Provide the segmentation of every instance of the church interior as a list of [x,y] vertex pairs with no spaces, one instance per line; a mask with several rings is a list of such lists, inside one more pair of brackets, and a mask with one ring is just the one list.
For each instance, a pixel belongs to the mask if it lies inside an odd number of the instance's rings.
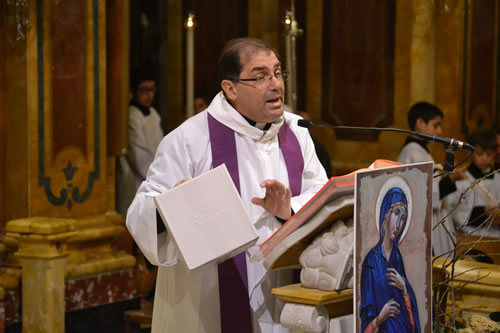
[[[204,96],[208,103],[220,90],[216,83],[216,63],[225,43],[230,39],[248,36],[263,40],[280,52],[283,67],[291,72],[294,79],[286,88],[287,102],[292,112],[305,111],[314,124],[408,129],[407,114],[412,103],[425,101],[438,105],[443,112],[442,135],[464,141],[478,128],[498,130],[500,123],[500,75],[500,2],[493,0],[376,0],[368,1],[336,0],[129,0],[5,0],[0,3],[0,274],[0,332],[147,332],[151,322],[151,304],[155,270],[137,250],[125,226],[125,216],[116,209],[116,166],[118,158],[126,153],[130,74],[134,69],[147,64],[155,71],[157,87],[154,105],[161,117],[164,133],[171,132],[192,114],[194,96]],[[336,131],[326,128],[310,128],[312,137],[324,146],[329,154],[332,175],[339,176],[367,167],[377,159],[395,161],[407,137],[401,133]],[[491,304],[485,312],[500,311],[500,288],[498,284],[500,257],[492,256],[494,264],[487,266],[493,283],[470,287],[469,293],[458,295],[457,306],[466,307]],[[429,143],[429,149],[436,163],[444,163],[445,151],[440,143]],[[457,150],[455,164],[467,158],[468,152]],[[500,254],[500,247],[491,242],[487,251]],[[436,269],[435,281],[443,273]]]

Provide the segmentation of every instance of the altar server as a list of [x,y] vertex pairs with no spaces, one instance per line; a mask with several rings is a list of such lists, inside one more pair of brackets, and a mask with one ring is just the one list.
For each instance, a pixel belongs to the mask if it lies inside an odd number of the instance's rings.
[[139,186],[145,178],[148,169],[154,158],[156,150],[164,135],[161,125],[161,119],[159,114],[152,104],[156,94],[156,83],[154,77],[154,73],[147,67],[141,67],[133,72],[131,79],[130,86],[132,98],[130,102],[128,113],[128,139],[127,154],[118,158],[117,173],[117,212],[125,214],[132,201]]
[[[454,243],[456,240],[456,233],[452,222],[447,219],[442,220],[446,214],[443,214],[441,207],[443,198],[453,191],[454,183],[458,180],[464,178],[465,169],[455,169],[451,175],[440,178],[434,177],[432,195],[433,219],[432,249],[434,256],[449,256],[453,255]],[[414,104],[410,109],[408,113],[408,122],[409,128],[413,131],[435,136],[441,135],[441,123],[444,116],[441,110],[436,106],[430,103],[421,101]],[[413,136],[408,136],[406,141],[402,148],[398,157],[397,161],[405,164],[427,162],[434,161],[427,146],[427,141]]]
[[500,219],[497,214],[500,203],[500,173],[492,173],[495,154],[497,147],[496,136],[493,131],[485,129],[479,129],[474,132],[469,140],[471,144],[475,146],[475,150],[472,156],[470,165],[467,169],[465,180],[456,181],[455,191],[444,199],[444,207],[449,213],[451,210],[451,216],[456,228],[463,233],[470,233],[478,236],[482,236],[500,238]]

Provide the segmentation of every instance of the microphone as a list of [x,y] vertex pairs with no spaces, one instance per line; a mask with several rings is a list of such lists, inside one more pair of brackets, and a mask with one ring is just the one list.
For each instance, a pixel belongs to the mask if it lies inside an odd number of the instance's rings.
[[457,140],[453,138],[449,138],[431,135],[419,132],[413,132],[414,134],[415,135],[421,138],[432,141],[436,142],[441,143],[447,147],[452,147],[456,149],[460,148],[461,149],[466,149],[472,151],[476,150],[474,146],[468,143]]
[[315,126],[317,126],[318,125],[314,124],[309,120],[303,119],[299,119],[297,123],[298,126],[308,128]]
[[453,138],[449,138],[431,135],[419,132],[412,131],[394,128],[361,127],[349,126],[339,126],[325,125],[315,124],[308,120],[303,119],[299,119],[297,123],[298,126],[307,128],[314,127],[328,128],[340,130],[362,130],[375,131],[384,132],[382,131],[391,132],[397,132],[409,134],[416,136],[425,140],[437,142],[443,144],[446,148],[451,147],[455,150],[459,148],[474,151],[475,147],[468,143],[457,140]]

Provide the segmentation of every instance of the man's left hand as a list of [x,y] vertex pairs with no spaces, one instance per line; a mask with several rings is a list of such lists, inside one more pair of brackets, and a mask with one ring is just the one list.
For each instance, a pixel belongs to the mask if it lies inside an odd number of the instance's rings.
[[276,180],[265,180],[259,185],[267,190],[264,198],[252,198],[252,203],[261,206],[268,212],[272,215],[284,220],[288,220],[291,216],[291,193],[290,189],[285,187],[283,184]]

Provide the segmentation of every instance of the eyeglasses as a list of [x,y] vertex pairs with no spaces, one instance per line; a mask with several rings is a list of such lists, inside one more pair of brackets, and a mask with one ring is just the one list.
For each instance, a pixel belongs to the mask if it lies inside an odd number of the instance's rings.
[[256,77],[257,78],[248,78],[246,79],[238,78],[239,81],[246,82],[253,82],[256,87],[263,87],[268,85],[271,81],[273,77],[281,81],[286,81],[288,78],[289,72],[287,71],[277,71],[272,74],[265,75]]
[[141,87],[137,89],[137,92],[143,94],[150,93],[148,92],[155,93],[156,93],[157,90],[156,87]]

